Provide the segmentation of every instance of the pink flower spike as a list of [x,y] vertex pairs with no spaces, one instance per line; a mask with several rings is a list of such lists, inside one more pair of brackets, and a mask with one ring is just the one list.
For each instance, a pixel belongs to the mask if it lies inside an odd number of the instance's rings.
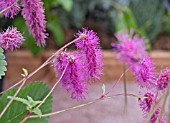
[[29,28],[30,33],[31,33],[36,40],[37,45],[40,46],[45,46],[46,44],[45,39],[46,39],[48,34],[46,32],[46,28],[45,30],[46,24],[44,12],[43,3],[41,0],[22,0],[22,4],[23,8],[22,13],[23,16],[26,21],[26,24]]
[[116,35],[117,40],[118,38],[118,42],[115,42],[111,44],[113,46],[113,50],[117,52],[118,52],[118,56],[116,57],[120,60],[119,61],[126,63],[128,65],[132,65],[139,61],[145,56],[146,56],[147,52],[146,51],[147,47],[145,45],[145,40],[143,38],[139,38],[139,36],[137,34],[133,36],[133,32],[134,33],[132,29],[131,30],[129,35],[127,31],[123,31],[117,34]]
[[78,40],[75,43],[78,50],[79,62],[81,62],[84,67],[84,69],[82,70],[86,71],[84,76],[86,76],[86,81],[89,81],[91,84],[95,79],[95,81],[99,81],[100,79],[100,75],[104,73],[102,72],[103,68],[103,55],[100,48],[100,43],[99,38],[93,30],[89,30],[85,28],[83,28],[81,32],[80,30],[75,36]]
[[166,68],[162,70],[160,71],[162,72],[160,72],[158,77],[156,81],[157,87],[159,90],[163,90],[168,87],[168,85],[170,82],[170,68]]
[[[143,99],[139,99],[139,105],[142,110],[144,114],[144,118],[148,118],[147,117],[151,109],[152,103],[153,105],[155,95],[151,93],[150,94],[149,92],[145,94]],[[158,117],[161,107],[158,107],[153,115],[150,120],[149,123],[155,123]],[[161,118],[160,123],[166,123],[166,120],[164,114],[163,114]]]
[[149,56],[147,56],[145,57],[139,61],[139,63],[133,65],[132,68],[133,73],[134,71],[134,75],[136,78],[136,80],[141,87],[152,88],[153,85],[154,87],[156,75],[155,68],[153,62]]
[[[62,73],[66,66],[67,66],[66,70],[60,82],[61,82],[62,87],[68,92],[71,93],[71,97],[72,99],[81,100],[86,99],[87,91],[87,86],[84,82],[82,74],[83,70],[82,71],[81,65],[78,61],[77,57],[73,56],[73,54],[71,53],[61,52],[58,57],[53,61],[53,65],[56,71],[57,76],[59,76],[60,77]],[[68,63],[68,67],[67,65]]]
[[23,43],[24,39],[24,38],[20,32],[16,30],[18,29],[14,28],[10,28],[10,27],[5,31],[7,32],[4,32],[0,33],[0,47],[1,47],[6,50],[10,49],[12,52],[15,48],[19,48],[22,43]]
[[[3,12],[3,14],[7,19],[7,17],[14,18],[14,16],[18,14],[20,10],[20,7],[17,2],[19,1],[17,0],[1,0],[0,3],[0,11],[4,10],[5,8],[10,7],[10,8]],[[14,5],[11,7],[9,6]]]

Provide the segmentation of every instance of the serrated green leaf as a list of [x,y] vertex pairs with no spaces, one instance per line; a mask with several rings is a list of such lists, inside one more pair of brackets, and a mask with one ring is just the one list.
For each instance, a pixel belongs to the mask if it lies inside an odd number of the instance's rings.
[[[43,100],[44,97],[48,94],[50,90],[48,86],[45,83],[41,82],[33,82],[21,89],[21,90],[17,96],[18,97],[25,99],[27,99],[27,96],[29,96],[34,100]],[[13,101],[12,103],[0,120],[0,123],[19,123],[28,112],[27,108],[26,110],[26,105],[22,103],[17,101]],[[41,110],[42,114],[50,113],[52,110],[52,95],[50,95],[45,102],[41,105],[39,109]],[[0,113],[6,105],[8,102],[10,100],[6,98],[9,96],[13,96],[16,91],[16,89],[11,90],[3,94],[0,98]],[[23,123],[48,123],[49,117],[43,117],[41,118],[29,119],[25,122]]]
[[7,62],[3,59],[5,59],[5,57],[3,53],[3,50],[4,49],[0,48],[0,79],[3,78],[1,77],[5,75],[5,71],[7,70],[6,68]]
[[[30,106],[28,100],[27,100],[23,98],[15,97],[14,100],[22,103]],[[9,99],[10,99],[13,97],[11,96],[6,97]]]

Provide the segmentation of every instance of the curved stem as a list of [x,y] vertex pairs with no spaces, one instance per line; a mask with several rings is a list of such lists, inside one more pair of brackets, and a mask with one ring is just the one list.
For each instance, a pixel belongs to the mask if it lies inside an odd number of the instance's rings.
[[[50,95],[56,87],[61,80],[63,76],[64,75],[69,63],[67,63],[67,64],[59,79],[58,80],[54,85],[50,91],[41,102],[36,108],[39,108],[45,101]],[[33,112],[28,112],[26,116],[22,119],[23,120],[19,122],[22,123],[26,121],[30,116],[32,113]]]
[[[79,108],[92,104],[97,102],[98,101],[100,101],[98,100],[96,101],[92,101],[87,103],[76,106],[69,108],[65,109],[55,112],[41,115],[41,117],[45,117],[54,115],[67,111]],[[30,116],[30,118],[36,118],[40,116],[37,115],[32,115],[34,116]]]
[[9,88],[6,90],[2,92],[0,92],[0,94],[2,94],[10,90],[23,82],[24,79],[21,80],[14,85]]
[[161,121],[162,115],[164,111],[165,106],[167,101],[167,99],[169,92],[169,88],[167,88],[167,91],[166,91],[163,103],[162,107],[159,113],[158,117],[156,121],[156,123],[160,123]]
[[8,103],[3,110],[0,115],[0,119],[2,117],[5,112],[12,102],[19,92],[24,85],[26,81],[41,69],[46,66],[46,65],[50,63],[49,61],[50,61],[61,51],[65,48],[78,40],[80,38],[78,38],[74,40],[65,45],[56,52],[50,57],[38,68],[27,76],[19,87],[17,91],[16,91],[14,95]]
[[24,80],[21,85],[15,93],[13,97],[11,99],[7,104],[3,110],[0,115],[0,119],[1,118],[10,105],[19,92],[24,85],[27,79],[24,79]]
[[116,82],[112,87],[107,93],[104,94],[107,95],[114,89],[114,88],[117,84],[118,83],[119,83],[122,78],[123,77],[125,73],[129,71],[130,67],[127,69],[126,70],[123,74],[122,72],[122,74]]
[[126,74],[125,70],[126,72],[126,67],[125,62],[123,66],[124,75],[123,79],[124,83],[124,99],[125,97],[124,102],[125,100],[124,105],[125,103],[124,110],[124,123],[126,123],[127,113],[127,107],[128,103],[127,96],[127,87],[126,78]]
[[13,7],[16,2],[17,4],[17,1],[14,2],[14,3],[0,11],[0,15],[1,14],[12,7],[12,5]]
[[[110,96],[99,96],[101,97],[97,99],[89,102],[87,103],[86,103],[72,107],[58,111],[46,114],[41,115],[41,117],[45,117],[59,114],[64,112],[67,111],[79,108],[92,104],[93,104],[101,100],[105,99],[109,99],[115,96],[122,96],[125,94],[123,93],[121,94],[117,94]],[[140,96],[133,94],[126,94],[129,96],[135,97],[139,98]],[[37,118],[40,116],[36,115],[33,115],[28,118]]]

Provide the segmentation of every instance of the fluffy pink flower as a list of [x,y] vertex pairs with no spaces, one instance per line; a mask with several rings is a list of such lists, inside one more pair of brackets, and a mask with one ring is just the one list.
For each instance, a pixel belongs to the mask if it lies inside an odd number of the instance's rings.
[[13,3],[14,5],[5,11],[3,13],[4,16],[7,17],[14,18],[15,14],[16,16],[20,10],[20,7],[17,2],[19,1],[17,0],[1,0],[0,3],[0,11],[1,11],[6,8],[12,5]]
[[70,92],[71,94],[71,98],[78,100],[81,100],[86,98],[87,92],[87,86],[83,79],[82,72],[83,72],[81,68],[81,64],[79,64],[77,57],[74,57],[73,54],[64,52],[61,52],[58,57],[53,61],[53,65],[56,71],[58,77],[60,77],[64,70],[66,66],[67,66],[66,70],[60,82],[61,82],[63,88],[67,90],[67,92]]
[[[139,103],[140,107],[142,110],[144,114],[144,118],[148,118],[147,117],[151,109],[152,103],[153,105],[154,97],[155,95],[151,93],[147,92],[149,93],[147,93],[143,96],[147,98],[141,99],[139,99]],[[158,117],[160,111],[160,107],[158,107],[158,108],[153,115],[150,120],[149,123],[155,123]],[[165,116],[163,115],[160,121],[160,123],[166,123]]]
[[78,40],[76,42],[76,47],[77,47],[79,51],[78,53],[79,58],[79,62],[81,62],[82,63],[84,67],[84,71],[86,71],[85,75],[83,76],[87,76],[86,81],[93,82],[93,80],[97,80],[96,81],[100,80],[100,75],[102,74],[103,66],[103,55],[101,51],[100,46],[99,38],[93,30],[89,30],[85,28],[83,28],[81,32],[80,30],[75,36]]
[[158,77],[156,81],[157,87],[159,90],[163,90],[168,87],[168,85],[170,82],[170,68],[166,68],[162,70],[160,71],[162,72],[160,72]]
[[147,47],[145,45],[145,40],[143,38],[139,38],[139,36],[137,34],[133,36],[133,31],[131,31],[130,36],[127,31],[123,31],[123,32],[116,34],[116,38],[118,39],[118,42],[112,43],[113,49],[113,50],[118,52],[118,54],[117,58],[121,61],[129,65],[132,65],[137,62],[145,56],[146,56],[147,52],[146,51]]
[[0,47],[1,47],[6,50],[9,49],[12,51],[16,48],[19,48],[22,43],[23,43],[24,39],[24,38],[20,32],[16,30],[18,29],[14,28],[9,28],[5,31],[7,32],[4,32],[0,33]]
[[42,45],[43,46],[47,45],[46,44],[45,40],[47,37],[46,29],[45,28],[46,24],[44,12],[43,3],[41,0],[22,0],[22,4],[23,8],[22,13],[23,16],[26,21],[27,26],[29,27],[29,30],[33,36],[36,40],[38,46]]
[[146,56],[137,63],[132,66],[132,70],[134,73],[135,78],[136,76],[136,81],[138,82],[141,87],[145,87],[150,88],[154,85],[156,76],[155,68],[153,62],[149,56]]

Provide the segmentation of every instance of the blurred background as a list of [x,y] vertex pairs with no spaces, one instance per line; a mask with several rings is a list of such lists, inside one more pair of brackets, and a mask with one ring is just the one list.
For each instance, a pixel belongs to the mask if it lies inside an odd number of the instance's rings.
[[[115,40],[114,33],[123,29],[127,29],[134,28],[135,31],[147,39],[149,44],[151,45],[153,49],[159,49],[170,50],[170,43],[169,39],[170,31],[170,4],[168,0],[54,0],[46,1],[48,0],[43,0],[45,9],[47,24],[47,30],[49,34],[49,38],[47,40],[47,47],[44,49],[55,49],[60,47],[67,42],[71,41],[74,37],[75,32],[83,27],[87,27],[97,32],[101,40],[102,48],[107,49],[111,49],[110,43]],[[23,31],[26,38],[26,43],[22,46],[29,49],[34,55],[38,55],[43,49],[36,46],[33,37],[29,33],[27,27],[25,26],[25,22],[20,14],[13,20],[2,18],[0,18],[0,28],[3,29],[9,26],[16,26],[22,33]]]
[[[74,34],[83,27],[87,27],[97,32],[100,38],[104,56],[105,68],[101,83],[96,83],[90,87],[90,94],[88,100],[96,98],[100,95],[102,83],[107,81],[106,88],[109,88],[118,78],[123,71],[123,65],[116,60],[116,54],[111,51],[110,43],[116,40],[113,34],[123,29],[131,30],[132,27],[140,36],[144,37],[150,47],[151,55],[159,71],[163,67],[170,66],[170,0],[43,0],[47,23],[47,30],[49,34],[49,38],[47,40],[47,46],[44,48],[36,46],[34,38],[29,33],[24,20],[20,14],[16,16],[14,20],[6,19],[3,17],[0,18],[0,32],[10,26],[15,26],[23,33],[26,40],[21,48],[13,52],[6,52],[8,64],[8,71],[5,77],[5,82],[3,88],[6,89],[23,77],[19,76],[22,72],[21,68],[27,68],[30,72],[34,70],[39,66],[56,50],[68,42],[74,39]],[[84,108],[50,117],[50,123],[79,123],[81,120],[81,123],[123,123],[123,117],[124,97],[115,97],[117,98],[101,102]],[[60,110],[83,102],[76,103],[68,97],[70,96],[58,86],[54,93],[53,106],[53,111]],[[144,123],[142,111],[139,108],[137,98],[128,97],[128,107],[127,123]],[[55,73],[51,70],[51,66],[47,66],[29,81],[38,80],[49,82],[51,87],[56,80]],[[131,73],[128,73],[128,93],[138,93],[138,88],[134,81],[135,81]],[[123,92],[123,83],[119,83],[117,88],[114,90],[113,94],[119,93]],[[166,115],[169,116],[168,111],[169,107],[167,104]],[[74,46],[70,46],[71,49],[74,49]]]

